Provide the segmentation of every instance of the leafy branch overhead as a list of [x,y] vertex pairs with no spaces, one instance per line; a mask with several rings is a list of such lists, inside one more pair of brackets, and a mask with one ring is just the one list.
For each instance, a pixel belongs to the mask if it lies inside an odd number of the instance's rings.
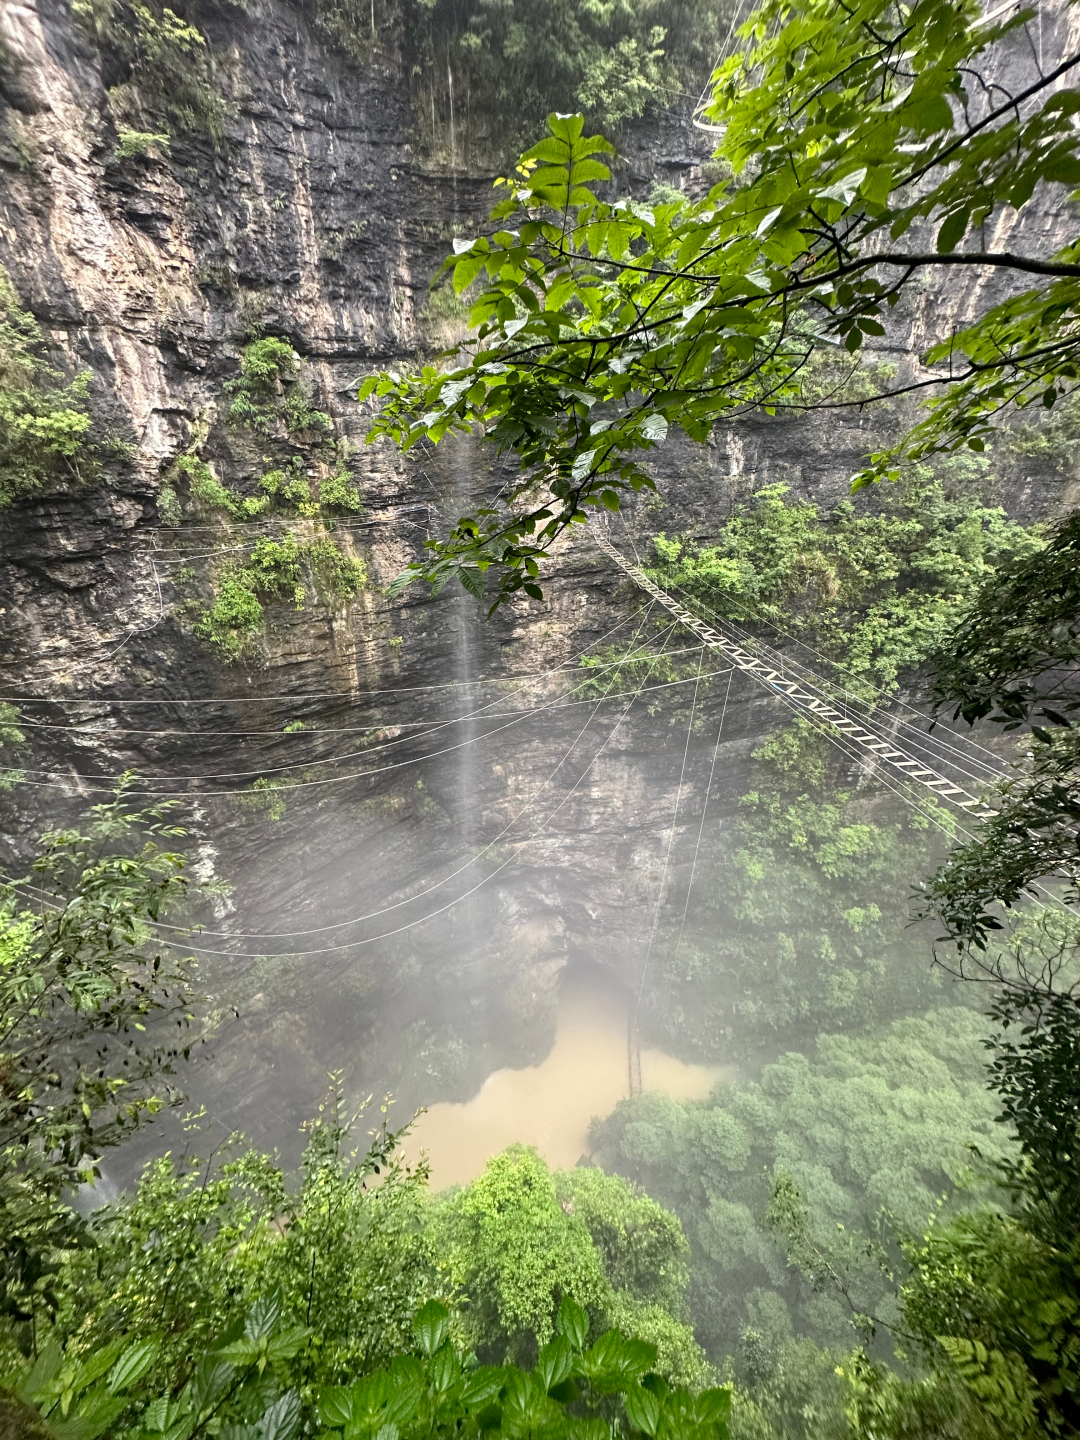
[[1080,61],[1076,51],[1016,96],[985,80],[997,46],[1029,13],[984,23],[973,0],[868,1],[842,11],[822,0],[767,0],[742,27],[743,48],[715,71],[709,117],[724,133],[718,151],[735,175],[699,201],[677,200],[649,209],[629,199],[604,200],[611,142],[585,133],[581,116],[550,115],[548,136],[524,155],[492,215],[492,233],[456,243],[445,265],[457,293],[482,286],[471,313],[475,336],[443,367],[371,376],[359,392],[382,403],[370,433],[406,447],[478,428],[520,459],[522,479],[507,508],[468,515],[400,580],[457,578],[478,595],[492,566],[500,578],[496,605],[520,590],[537,597],[539,564],[559,536],[600,509],[617,510],[623,493],[652,486],[645,462],[674,426],[703,442],[716,422],[749,411],[867,403],[865,396],[824,401],[807,388],[811,360],[818,352],[857,354],[867,337],[883,336],[887,312],[926,271],[974,267],[1010,276],[1012,292],[959,334],[941,334],[922,359],[925,371],[878,395],[927,394],[926,413],[891,449],[872,454],[854,485],[896,476],[900,462],[983,444],[1004,408],[1039,402],[1050,407],[1076,377],[1080,355],[1080,239],[1049,254],[1030,256],[961,248],[997,207],[1023,208],[1040,186],[1080,184],[1079,93],[1064,85]]

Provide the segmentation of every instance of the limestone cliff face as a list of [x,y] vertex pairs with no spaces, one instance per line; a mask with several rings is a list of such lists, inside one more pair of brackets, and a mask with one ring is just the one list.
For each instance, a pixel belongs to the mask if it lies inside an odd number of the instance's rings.
[[[426,287],[453,233],[470,229],[487,206],[491,177],[428,173],[410,150],[406,86],[389,62],[358,66],[331,44],[302,5],[270,0],[188,7],[209,38],[227,107],[224,140],[179,136],[170,155],[115,160],[117,138],[98,59],[74,26],[66,0],[6,1],[0,101],[0,259],[68,367],[92,370],[95,414],[130,449],[88,490],[45,496],[0,514],[3,689],[33,722],[29,773],[4,827],[16,850],[43,818],[99,798],[92,787],[131,767],[152,791],[178,792],[204,867],[233,883],[209,928],[253,937],[204,936],[208,982],[242,1014],[206,1054],[193,1090],[229,1123],[282,1142],[311,1108],[328,1069],[343,1067],[356,1088],[397,1088],[409,1102],[464,1095],[491,1066],[546,1044],[556,977],[569,956],[595,959],[636,988],[664,870],[684,741],[665,718],[570,692],[567,667],[601,640],[626,649],[636,632],[624,587],[587,540],[562,550],[544,604],[526,601],[491,620],[464,594],[388,600],[382,588],[457,509],[497,490],[506,477],[490,454],[464,440],[411,460],[363,443],[355,380],[368,369],[439,341]],[[260,457],[224,423],[223,392],[244,341],[260,329],[287,337],[305,361],[314,398],[348,442],[365,511],[341,530],[348,548],[367,563],[372,582],[352,606],[274,606],[258,662],[229,667],[191,633],[178,572],[204,567],[222,529],[163,525],[157,497],[174,458],[200,438],[223,474],[244,482]],[[661,495],[627,519],[626,537],[688,526],[706,536],[754,485],[782,478],[802,493],[838,497],[868,440],[868,418],[832,423],[746,422],[702,449],[673,445],[658,468]],[[710,812],[718,823],[745,787],[748,750],[772,721],[768,701],[736,686]],[[672,176],[701,162],[692,132],[671,119],[628,143],[630,174]],[[719,698],[709,694],[685,771],[675,853],[694,842]],[[1013,476],[1013,500],[1032,511],[1045,504],[1045,491]],[[270,804],[246,790],[260,774],[291,781]]]

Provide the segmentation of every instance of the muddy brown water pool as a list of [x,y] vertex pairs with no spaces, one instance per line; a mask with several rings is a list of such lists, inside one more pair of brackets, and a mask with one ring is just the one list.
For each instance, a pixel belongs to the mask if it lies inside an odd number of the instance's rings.
[[[588,1133],[591,1119],[608,1115],[628,1093],[628,1000],[601,975],[581,972],[564,976],[559,998],[553,1050],[539,1064],[520,1069],[503,1068],[489,1075],[478,1093],[466,1103],[434,1103],[420,1116],[405,1147],[411,1162],[426,1152],[430,1163],[432,1189],[470,1181],[482,1171],[488,1158],[516,1142],[535,1146],[553,1168],[570,1168],[589,1152]],[[736,1074],[735,1066],[709,1066],[684,1062],[656,1049],[641,1049],[641,1087],[682,1100],[705,1098],[716,1085],[729,1082]]]

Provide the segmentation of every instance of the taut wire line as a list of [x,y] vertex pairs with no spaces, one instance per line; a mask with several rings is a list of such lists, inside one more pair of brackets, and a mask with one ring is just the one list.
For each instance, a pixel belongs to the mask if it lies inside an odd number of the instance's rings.
[[709,774],[694,851],[673,961],[673,968],[677,967],[699,855],[709,799],[727,710],[732,678],[734,671],[729,671],[721,715],[711,759]]
[[[564,700],[560,697],[541,706],[515,713],[514,718],[478,736],[472,736],[441,749],[358,772],[314,780],[293,781],[288,784],[290,792],[348,783],[428,761],[482,742],[530,718],[565,706]],[[209,797],[234,796],[241,792],[236,787],[214,790],[171,790],[137,789],[133,787],[126,792],[131,798],[163,798],[194,801]],[[313,761],[307,765],[303,762],[248,772],[238,772],[238,777],[252,775],[263,777],[286,770],[309,768],[328,761]],[[341,761],[372,754],[377,750],[391,748],[416,737],[404,737],[349,755],[335,758]],[[65,788],[70,782],[63,780],[24,780],[19,783],[48,788]],[[85,792],[113,794],[115,790],[115,783],[84,786]],[[221,778],[209,775],[177,777],[192,780]],[[97,779],[73,773],[72,780]],[[445,727],[437,726],[426,734]],[[588,683],[588,676],[582,683]]]
[[640,1006],[646,977],[657,933],[660,913],[666,888],[671,856],[685,779],[688,755],[699,691],[705,648],[703,644],[699,658],[697,676],[682,758],[679,779],[669,832],[660,884],[654,909],[651,929],[630,1023],[631,1077],[631,1090],[633,1087],[633,1060],[637,1035]]
[[[515,861],[517,857],[516,851],[469,889],[436,910],[393,929],[364,939],[311,950],[282,952],[281,958],[298,959],[352,949],[393,937],[439,916],[474,894]],[[535,840],[575,794],[594,765],[615,735],[638,697],[639,690],[629,700],[605,738],[571,788],[558,804],[530,835],[520,842],[510,842],[519,846]],[[264,953],[237,952],[229,950],[215,950],[190,945],[180,946],[175,947],[201,954],[212,954],[241,959],[257,960],[267,958]],[[649,665],[646,669],[646,677],[653,666]],[[422,898],[426,891],[411,899]],[[673,624],[663,633],[671,633]]]
[[[404,736],[340,755],[291,762],[277,766],[268,766],[241,772],[218,772],[194,775],[188,774],[179,775],[171,774],[146,777],[150,779],[158,778],[172,782],[238,779],[269,776],[295,770],[310,770],[320,766],[342,763],[359,758],[363,759],[378,752],[398,747],[415,739],[423,739],[440,731],[476,718],[497,718],[508,719],[510,724],[575,703],[566,701],[565,694],[541,705],[489,715],[491,708],[526,688],[522,685],[508,697],[501,696],[476,709],[446,720],[426,722],[429,727],[418,736]],[[400,763],[411,764],[425,758],[431,758],[483,740],[510,726],[506,725],[458,743],[454,746]],[[105,782],[118,780],[119,773],[108,775],[89,775],[72,770],[63,782],[28,782],[42,784],[66,784],[70,780]],[[589,674],[584,674],[578,684],[571,687],[570,694],[590,683],[596,671],[618,669],[622,663],[635,663],[631,660],[615,662],[595,667]],[[176,795],[230,793],[209,791],[189,792],[181,791],[167,792],[133,791],[138,794],[172,793]],[[52,772],[31,767],[23,767],[30,774],[40,775]],[[369,772],[359,772],[353,777],[337,777],[343,780],[381,772],[377,770]],[[393,765],[379,768],[391,769]],[[691,651],[697,647],[685,647]],[[379,727],[369,726],[368,730]]]
[[[495,837],[456,870],[423,891],[366,914],[333,924],[290,931],[262,932],[247,932],[200,930],[200,934],[249,941],[297,938],[301,936],[328,933],[373,919],[409,904],[442,887],[471,867],[500,842],[518,821],[532,806],[551,783],[580,741],[608,696],[605,694],[598,699],[591,713],[555,767],[540,786]],[[634,648],[647,620],[647,615],[631,640],[628,655]],[[159,921],[157,928],[185,932],[188,927],[172,926]],[[663,633],[668,634],[675,628],[671,624]],[[640,693],[640,688],[631,699],[631,705]],[[208,951],[204,953],[235,953],[229,952]]]
[[20,695],[0,694],[0,703],[28,703],[78,705],[147,705],[161,707],[172,705],[217,705],[263,703],[280,703],[301,704],[312,700],[329,699],[351,704],[361,697],[392,694],[406,694],[463,688],[468,689],[478,685],[508,683],[546,678],[572,667],[594,648],[651,607],[643,604],[558,666],[521,675],[488,676],[469,681],[443,682],[431,685],[400,687],[385,687],[369,690],[345,691],[340,690],[291,694],[231,696],[227,697],[119,697],[104,695],[74,696]]
[[[98,728],[91,728],[93,721],[64,724],[25,719],[21,715],[17,723],[21,728],[89,736],[138,735],[152,737],[200,738],[205,737],[268,738],[292,740],[314,739],[337,734],[368,734],[379,731],[431,728],[460,722],[482,712],[478,711],[450,717],[431,716],[416,720],[374,719],[363,725],[314,727],[305,723],[300,729],[288,730],[281,727],[257,730],[199,729],[161,729],[102,725]],[[636,661],[619,659],[590,667],[586,679]],[[666,653],[672,658],[696,652],[699,646],[689,645]],[[521,709],[493,713],[485,718],[506,718],[524,713]],[[664,683],[679,684],[692,682],[692,676],[685,680]],[[659,689],[664,686],[651,686],[647,690]],[[580,669],[568,673],[582,674]],[[701,678],[710,678],[708,672]],[[373,747],[362,753],[371,753]]]
[[[758,614],[751,612],[758,621],[835,670],[851,679],[861,679],[841,663],[831,658],[818,650],[807,641]],[[672,588],[680,592],[687,600],[716,621],[725,624],[738,635],[752,642],[768,652],[771,648],[755,637],[751,637],[746,629],[733,619],[722,615],[692,592],[674,582]],[[874,693],[881,696],[888,702],[896,705],[928,724],[936,724],[935,720],[908,702],[867,680],[862,680]],[[1002,759],[970,736],[965,736],[951,729],[947,732],[957,739],[989,756],[995,764],[984,767],[1001,774]],[[845,686],[840,686],[841,693],[855,703],[869,709],[868,703]],[[792,662],[789,656],[787,663],[799,668],[809,669],[797,661]],[[912,730],[917,729],[908,722],[896,717],[900,723]],[[742,597],[736,597],[744,609],[750,609]],[[984,764],[973,757],[967,756],[969,763]],[[721,593],[728,594],[718,586]]]

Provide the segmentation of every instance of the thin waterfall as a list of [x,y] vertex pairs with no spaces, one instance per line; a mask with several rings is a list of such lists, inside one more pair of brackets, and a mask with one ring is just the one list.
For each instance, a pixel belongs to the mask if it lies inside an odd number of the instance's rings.
[[[478,721],[472,714],[481,702],[478,685],[477,659],[480,640],[478,627],[482,620],[482,610],[475,598],[458,590],[454,631],[454,678],[457,683],[456,697],[458,713],[468,717],[457,728],[455,820],[463,852],[479,844],[480,821],[477,784],[477,744]],[[473,443],[467,436],[454,441],[452,455],[452,511],[454,518],[469,511],[473,502]],[[467,887],[476,884],[476,873],[469,871]],[[471,911],[465,909],[466,924],[471,922]],[[471,906],[471,900],[465,900],[465,907]]]

